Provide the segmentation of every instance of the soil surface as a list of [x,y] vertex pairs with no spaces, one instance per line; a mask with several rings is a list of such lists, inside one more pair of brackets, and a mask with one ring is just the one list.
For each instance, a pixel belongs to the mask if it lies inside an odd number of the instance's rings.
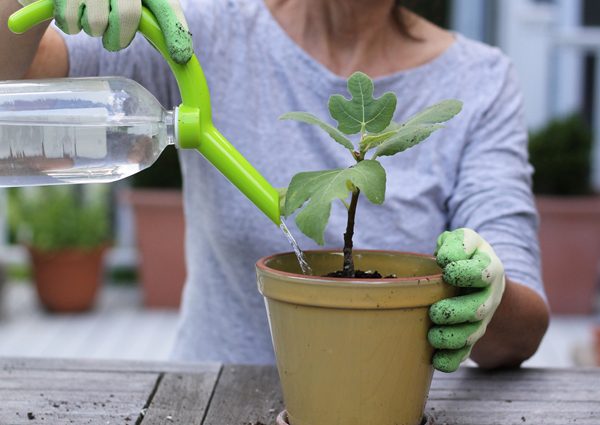
[[[383,277],[378,271],[374,271],[368,270],[370,271],[355,270],[354,276],[351,276],[351,278],[366,279],[380,279],[382,278],[387,279],[396,278],[397,276],[393,274]],[[334,272],[329,273],[323,277],[345,278],[344,274],[342,270],[339,270]]]

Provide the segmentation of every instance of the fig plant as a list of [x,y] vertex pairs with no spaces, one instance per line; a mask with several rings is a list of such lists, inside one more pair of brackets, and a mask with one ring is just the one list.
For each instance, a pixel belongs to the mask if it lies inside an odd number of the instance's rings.
[[[346,230],[344,234],[343,267],[339,276],[344,277],[356,277],[352,253],[355,218],[358,201],[361,193],[373,204],[382,204],[385,198],[386,172],[377,158],[384,156],[391,156],[404,151],[423,141],[462,110],[462,102],[455,100],[446,100],[432,106],[413,116],[403,123],[399,124],[392,121],[397,105],[397,96],[389,91],[378,98],[373,98],[374,86],[372,80],[364,73],[356,72],[346,82],[351,99],[338,94],[331,96],[328,104],[330,115],[337,123],[337,128],[306,112],[292,112],[282,115],[280,119],[298,121],[318,126],[336,142],[348,150],[356,164],[346,168],[298,173],[292,179],[282,200],[282,213],[286,218],[301,208],[295,219],[297,226],[302,232],[320,245],[324,245],[324,232],[330,216],[332,202],[338,198],[345,205],[348,214]],[[351,135],[358,135],[357,145],[350,139]]]

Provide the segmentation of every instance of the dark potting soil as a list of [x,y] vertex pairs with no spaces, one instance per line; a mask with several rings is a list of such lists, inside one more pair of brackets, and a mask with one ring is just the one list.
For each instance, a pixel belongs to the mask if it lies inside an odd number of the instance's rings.
[[[367,271],[355,270],[354,276],[351,278],[366,279],[382,279],[380,278],[388,279],[394,278],[398,277],[394,274],[383,277],[378,271]],[[344,274],[342,270],[334,271],[323,276],[325,277],[344,278]]]

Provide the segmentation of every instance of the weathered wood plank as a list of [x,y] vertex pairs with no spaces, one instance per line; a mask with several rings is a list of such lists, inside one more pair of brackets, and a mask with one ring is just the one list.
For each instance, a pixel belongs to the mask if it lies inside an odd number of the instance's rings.
[[528,369],[488,372],[471,368],[465,368],[454,374],[435,374],[430,393],[430,399],[474,400],[523,401],[563,401],[567,399],[573,402],[600,401],[600,369],[544,370]]
[[[573,375],[568,379],[558,379],[532,380],[516,378],[512,380],[499,379],[495,376],[491,376],[487,379],[439,380],[433,380],[429,398],[442,399],[467,400],[530,401],[542,400],[547,401],[564,401],[567,393],[569,401],[600,401],[600,374],[596,373],[588,376]],[[553,376],[549,371],[548,376]]]
[[[568,401],[558,402],[529,401],[525,402],[513,402],[470,400],[435,400],[429,399],[425,412],[434,418],[434,423],[440,425],[567,425],[571,424],[596,425],[600,424],[600,401],[592,402],[572,402]],[[568,399],[568,394],[564,397]]]
[[[272,425],[277,414],[283,407],[276,368],[269,366],[226,366],[221,370],[219,365],[172,365],[160,363],[18,359],[0,359],[0,425],[77,424],[105,425],[109,423],[150,425],[178,423],[188,425]],[[600,369],[530,369],[490,372],[465,367],[455,374],[435,374],[427,409],[438,425],[564,425],[573,424],[600,425]],[[145,417],[140,417],[140,410],[147,406]]]
[[435,424],[459,425],[521,425],[525,424],[558,425],[576,424],[595,425],[600,424],[600,369],[525,369],[498,371],[488,371],[472,368],[464,368],[453,374],[435,374],[426,411],[435,418]]
[[221,363],[181,363],[159,362],[135,361],[107,360],[73,359],[63,359],[55,358],[51,359],[39,358],[0,358],[0,369],[5,370],[31,370],[72,371],[123,371],[152,373],[159,372],[175,372],[180,373],[185,372],[196,373],[200,373],[208,371],[217,371],[221,368]]
[[219,376],[218,372],[210,371],[210,372],[190,374],[168,373],[161,377],[158,387],[145,413],[142,425],[176,424],[185,425],[201,425]]
[[434,377],[434,381],[462,380],[477,380],[490,381],[490,379],[497,381],[506,381],[521,380],[553,382],[562,381],[570,381],[574,379],[594,379],[600,376],[600,368],[570,368],[566,369],[544,368],[528,368],[488,371],[473,367],[462,367],[458,371],[448,374],[439,372],[435,372]]
[[31,370],[9,371],[0,370],[0,391],[34,391],[40,389],[77,392],[82,391],[113,389],[120,391],[138,392],[147,390],[147,382],[156,380],[158,374],[154,372],[128,372],[64,371]]
[[272,425],[277,415],[283,408],[278,376],[275,367],[269,366],[224,366],[203,425]]
[[147,400],[159,376],[157,373],[60,371],[36,370],[21,370],[9,369],[0,371],[0,425],[36,425],[40,424],[65,425],[77,424],[104,425],[108,423],[134,424]]
[[[509,402],[515,401],[530,402],[535,402],[543,399],[549,402],[560,402],[565,400],[565,392],[555,391],[544,391],[539,389],[533,388],[525,390],[519,390],[515,389],[506,391],[490,389],[482,389],[475,387],[470,387],[466,382],[462,384],[463,388],[444,390],[431,389],[429,395],[429,399],[442,400],[456,400],[500,401]],[[594,402],[600,400],[600,389],[592,392],[584,390],[569,391],[568,400],[571,402]]]
[[[450,375],[436,374],[426,411],[435,418],[435,423],[441,425],[521,425],[525,423],[544,425],[562,425],[573,424],[600,425],[600,397],[596,397],[600,389],[600,370],[523,370],[488,372],[476,369],[466,369]],[[264,412],[274,413],[280,409],[281,396],[274,371],[239,368],[238,381],[226,375],[226,368],[219,382],[204,425],[209,425],[273,423],[273,417]],[[262,374],[263,384],[254,385],[261,388],[278,388],[269,395],[275,404],[254,395],[244,382],[255,382]],[[270,373],[276,387],[264,387],[264,377]],[[241,388],[231,388],[241,383]],[[576,391],[579,383],[584,385]],[[563,391],[566,384],[569,390]],[[278,407],[268,407],[274,404]]]

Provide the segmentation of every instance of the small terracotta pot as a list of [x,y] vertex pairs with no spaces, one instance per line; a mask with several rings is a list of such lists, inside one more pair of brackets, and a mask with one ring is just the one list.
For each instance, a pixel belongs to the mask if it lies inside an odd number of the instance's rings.
[[594,327],[593,332],[593,346],[595,354],[595,358],[596,366],[600,366],[600,325],[598,325]]
[[123,200],[130,203],[134,210],[135,218],[136,234],[140,258],[140,282],[142,286],[144,306],[152,308],[179,308],[181,296],[186,277],[186,271],[184,245],[184,219],[182,195],[181,190],[161,190],[137,189],[123,194]]
[[600,262],[600,196],[582,197],[561,197],[537,196],[536,201],[541,220],[539,237],[542,257],[543,279],[552,312],[560,314],[591,314],[594,310],[600,282],[599,268]]
[[107,247],[101,246],[90,250],[70,249],[55,251],[42,251],[28,246],[33,267],[33,275],[38,295],[43,306],[50,311],[57,312],[79,312],[88,310],[93,307],[97,291],[101,283],[103,264],[103,257]]
[[260,259],[257,264],[258,288],[265,299],[285,405],[291,425],[329,425],[333,424],[356,425],[420,425],[433,373],[431,362],[433,351],[427,340],[427,333],[431,325],[427,311],[433,303],[455,295],[455,289],[443,282],[440,269],[432,257],[397,252],[355,250],[354,256],[356,268],[362,270],[377,270],[384,276],[395,274],[397,279],[346,279],[318,277],[341,268],[343,255],[339,252],[319,251],[307,252],[306,257],[316,276],[303,276],[293,252]]

